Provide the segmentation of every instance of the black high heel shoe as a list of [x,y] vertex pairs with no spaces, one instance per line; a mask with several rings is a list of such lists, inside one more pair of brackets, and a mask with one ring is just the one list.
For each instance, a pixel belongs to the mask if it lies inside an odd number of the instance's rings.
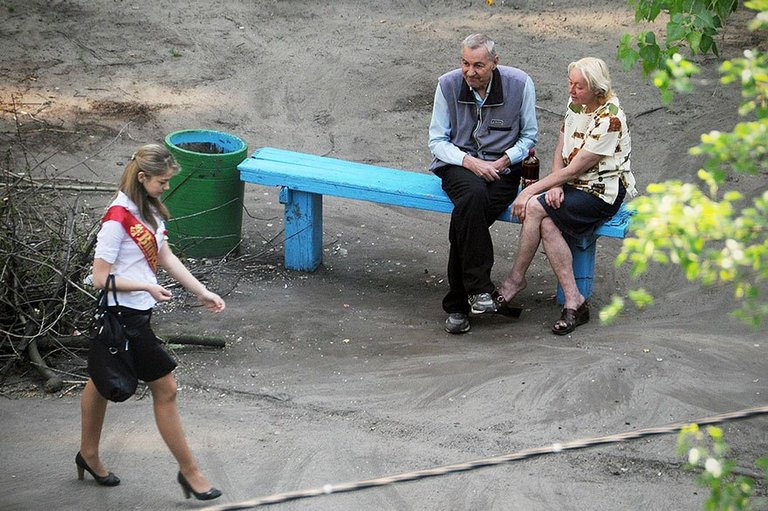
[[83,480],[85,471],[89,472],[98,484],[104,486],[116,486],[120,484],[120,480],[114,473],[110,472],[105,476],[100,476],[91,469],[82,457],[80,452],[78,452],[75,459],[77,467],[79,480]]
[[198,500],[212,500],[221,496],[222,492],[216,488],[212,487],[207,491],[199,493],[194,490],[180,471],[179,470],[177,480],[181,486],[184,495],[188,500],[192,494]]

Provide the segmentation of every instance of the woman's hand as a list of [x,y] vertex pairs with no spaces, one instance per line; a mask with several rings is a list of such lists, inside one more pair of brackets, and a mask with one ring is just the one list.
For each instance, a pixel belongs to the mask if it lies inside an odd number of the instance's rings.
[[216,313],[222,312],[225,308],[225,303],[223,299],[217,294],[212,292],[205,288],[204,291],[198,295],[198,300],[210,311]]
[[161,302],[167,301],[171,300],[172,296],[171,291],[158,284],[150,284],[147,290],[156,301]]
[[199,302],[212,312],[220,312],[224,310],[225,306],[224,300],[218,295],[210,291],[195,277],[191,273],[171,250],[167,243],[164,243],[160,250],[158,259],[161,266],[187,290],[197,296]]
[[529,193],[525,193],[523,190],[515,199],[512,204],[512,215],[517,217],[522,223],[525,218],[525,211],[528,203],[533,196]]
[[558,186],[552,188],[547,191],[545,195],[545,199],[548,205],[554,209],[558,209],[562,203],[564,198],[564,192],[562,186]]

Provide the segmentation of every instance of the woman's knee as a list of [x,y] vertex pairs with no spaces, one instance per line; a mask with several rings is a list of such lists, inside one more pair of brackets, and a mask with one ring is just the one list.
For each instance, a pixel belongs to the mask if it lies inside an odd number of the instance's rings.
[[162,402],[175,401],[178,389],[176,381],[172,374],[170,374],[153,381],[148,384],[152,393],[154,401]]
[[543,219],[548,218],[546,211],[535,196],[529,199],[525,205],[525,216],[526,220],[530,219],[540,223]]
[[541,220],[540,229],[541,235],[543,240],[550,240],[554,238],[562,238],[562,233],[553,221],[547,216]]

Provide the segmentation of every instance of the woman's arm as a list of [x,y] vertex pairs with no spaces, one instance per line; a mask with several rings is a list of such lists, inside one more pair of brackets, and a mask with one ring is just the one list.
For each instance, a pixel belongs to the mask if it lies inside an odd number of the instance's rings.
[[564,166],[558,171],[550,174],[544,178],[524,189],[520,194],[527,194],[530,196],[543,192],[553,187],[562,185],[580,176],[598,164],[605,156],[592,153],[582,148],[568,165]]
[[[562,156],[562,152],[564,143],[564,134],[561,129],[558,140],[552,159],[551,170],[550,174],[559,173],[565,166]],[[564,198],[564,192],[562,186],[555,186],[545,191],[545,199],[548,205],[556,209],[559,208]]]
[[[116,276],[115,281],[116,289],[123,292],[138,291],[145,291],[151,294],[154,299],[158,301],[166,301],[170,300],[172,296],[171,292],[158,284],[138,281]],[[93,264],[93,286],[98,289],[103,289],[106,285],[108,277],[111,272],[112,264],[100,258],[95,258]]]
[[580,176],[598,164],[604,156],[592,153],[584,149],[580,150],[568,165],[563,165],[562,161],[563,133],[561,132],[552,162],[552,172],[547,176],[523,189],[511,206],[513,214],[523,221],[525,216],[525,207],[527,203],[533,196],[564,184]]
[[218,295],[210,291],[189,271],[172,251],[166,242],[161,247],[158,256],[158,263],[177,281],[186,289],[197,296],[198,300],[210,310],[213,312],[220,312],[224,310],[225,306],[224,300]]
[[564,144],[564,134],[562,129],[559,134],[558,140],[556,145],[552,159],[551,170],[550,175],[560,171],[565,165],[563,161],[562,155],[562,151]]

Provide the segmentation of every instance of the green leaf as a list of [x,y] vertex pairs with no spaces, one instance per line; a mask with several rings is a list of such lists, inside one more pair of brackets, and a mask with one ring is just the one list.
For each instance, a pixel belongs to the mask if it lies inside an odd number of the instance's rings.
[[686,29],[681,24],[670,21],[667,25],[667,41],[669,42],[670,40],[674,41],[681,40],[685,39],[686,35]]
[[693,54],[700,53],[700,48],[702,37],[701,33],[695,32],[689,32],[686,37],[690,47]]
[[709,12],[705,10],[706,9],[702,7],[694,12],[694,21],[692,26],[692,30],[706,31],[711,30],[713,31],[720,26],[720,22],[719,18],[714,16]]
[[638,36],[643,44],[653,46],[657,46],[655,33],[650,31],[646,31],[648,32],[643,32]]
[[661,54],[661,50],[658,45],[648,45],[641,48],[639,52],[640,57],[643,59],[644,63],[650,63],[653,67],[653,69],[658,68],[659,63]]
[[[637,278],[654,265],[676,265],[687,278],[704,286],[715,284],[732,289],[735,308],[733,315],[758,329],[768,315],[765,287],[768,277],[768,190],[748,200],[733,188],[728,178],[737,172],[759,176],[768,175],[768,56],[759,50],[746,48],[742,57],[724,61],[720,67],[721,83],[725,86],[740,87],[742,101],[734,110],[750,119],[737,123],[731,132],[713,131],[701,135],[701,144],[688,150],[691,155],[704,161],[699,176],[703,181],[696,184],[673,181],[647,184],[646,194],[632,201],[631,206],[635,213],[631,226],[632,237],[625,239],[615,264],[629,264],[632,277]],[[716,39],[720,29],[738,5],[737,0],[628,0],[646,20],[659,14],[658,8],[669,14],[666,34],[657,38],[652,32],[642,32],[635,38],[625,34],[618,55],[627,68],[640,60],[644,76],[651,77],[665,103],[672,101],[675,93],[693,90],[692,77],[701,70],[681,54],[711,53],[718,57]],[[760,11],[750,28],[768,28],[768,0],[746,0],[745,6]],[[736,495],[719,476],[704,472],[699,480],[717,486],[718,495]],[[626,295],[638,307],[650,305],[653,297],[644,290],[631,290]],[[607,309],[606,317],[618,314],[620,301],[614,300]],[[719,507],[711,498],[706,506],[718,509],[736,509],[732,506]],[[723,474],[729,474],[729,462],[722,460]]]
[[623,63],[625,71],[632,68],[639,58],[639,54],[632,48],[633,38],[628,34],[624,34],[620,40],[618,56],[619,54],[619,60]]
[[624,307],[624,301],[621,297],[614,295],[610,304],[602,308],[599,314],[600,320],[602,324],[610,324],[615,321],[618,316]]
[[652,305],[654,301],[653,297],[648,292],[643,289],[637,290],[632,290],[627,294],[633,302],[634,302],[635,306],[641,309],[647,306]]

